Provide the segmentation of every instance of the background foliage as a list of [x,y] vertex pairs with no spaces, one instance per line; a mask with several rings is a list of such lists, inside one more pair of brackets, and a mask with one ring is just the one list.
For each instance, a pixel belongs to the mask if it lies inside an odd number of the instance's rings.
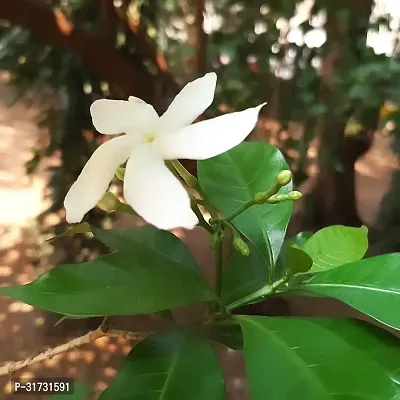
[[[21,99],[40,109],[38,123],[43,129],[43,139],[27,165],[28,172],[33,174],[44,157],[56,157],[59,163],[51,169],[49,196],[52,205],[39,219],[42,231],[48,235],[64,230],[62,202],[67,190],[94,149],[104,139],[93,130],[88,112],[90,102],[101,97],[125,98],[131,94],[152,102],[161,113],[184,82],[210,70],[215,70],[219,77],[216,99],[207,117],[268,101],[263,121],[256,136],[278,144],[295,174],[295,183],[302,183],[309,175],[311,166],[317,164],[320,169],[306,202],[309,211],[302,225],[313,230],[331,224],[362,225],[355,206],[354,181],[354,163],[369,147],[375,130],[389,125],[396,153],[400,151],[397,132],[400,64],[397,56],[399,19],[373,0],[290,0],[286,1],[256,0],[250,2],[234,0],[113,0],[20,0],[4,3],[0,6],[0,69],[9,72],[9,95],[7,100],[10,105]],[[398,218],[397,192],[399,180],[396,173],[391,191],[386,196],[375,232],[382,242],[377,251],[395,250],[399,245],[382,232],[392,231]],[[90,247],[79,257],[90,258],[92,242],[81,234],[80,238],[64,238],[62,245],[71,246],[70,257],[74,258],[79,248]],[[86,217],[90,223],[108,223],[102,210],[94,210]],[[48,213],[59,215],[56,226],[45,223]],[[310,145],[318,147],[318,159],[310,159]],[[378,31],[382,36],[381,43],[377,38]]]
[[[398,395],[399,346],[389,334],[365,324],[343,319],[303,319],[229,314],[276,294],[319,296],[338,300],[387,328],[399,329],[400,321],[397,310],[400,282],[398,276],[399,254],[388,254],[362,260],[367,250],[368,232],[377,243],[372,252],[386,252],[398,249],[398,195],[400,180],[396,172],[374,229],[366,230],[356,210],[354,164],[369,148],[377,128],[391,136],[395,152],[400,153],[398,129],[400,103],[398,45],[399,19],[373,0],[195,0],[17,0],[0,2],[0,68],[7,83],[9,105],[22,100],[39,111],[38,123],[44,134],[26,169],[34,175],[40,164],[52,159],[48,192],[49,208],[37,220],[45,238],[65,231],[63,198],[92,152],[106,138],[94,132],[88,111],[91,101],[104,97],[125,99],[131,94],[152,103],[160,114],[185,82],[214,69],[218,75],[216,99],[204,118],[269,101],[257,129],[251,137],[279,145],[281,152],[267,143],[245,143],[213,159],[185,165],[197,175],[204,192],[226,216],[235,211],[235,204],[250,202],[259,191],[274,183],[277,173],[289,166],[295,173],[295,186],[309,179],[313,186],[306,200],[306,217],[295,229],[317,231],[286,239],[286,231],[292,209],[290,202],[247,209],[232,222],[249,244],[250,254],[234,253],[221,273],[218,298],[211,311],[223,310],[225,318],[197,322],[204,331],[174,329],[152,335],[137,344],[121,366],[119,373],[101,398],[138,396],[147,391],[153,396],[177,397],[182,392],[200,398],[225,398],[225,383],[208,339],[245,350],[246,372],[253,398],[262,400],[267,392],[273,397],[330,398],[334,395],[393,398]],[[215,300],[216,296],[203,277],[201,269],[184,244],[173,234],[147,227],[112,230],[100,229],[110,225],[110,217],[98,209],[91,211],[85,219],[97,242],[83,235],[63,237],[49,245],[63,246],[66,263],[51,269],[29,284],[0,287],[0,293],[34,306],[70,318],[159,313],[170,322],[170,309]],[[209,383],[193,393],[194,379],[199,376]],[[95,259],[106,247],[116,251]],[[283,376],[291,378],[283,385],[275,385]],[[118,195],[120,182],[116,180],[113,189]],[[281,194],[292,189],[291,183],[282,189]],[[234,164],[235,174],[225,172]],[[350,376],[343,362],[355,373]],[[190,373],[195,358],[195,373]]]

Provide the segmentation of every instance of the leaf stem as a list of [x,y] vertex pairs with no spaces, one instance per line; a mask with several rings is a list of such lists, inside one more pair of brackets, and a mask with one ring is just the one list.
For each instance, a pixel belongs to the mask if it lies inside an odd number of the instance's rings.
[[188,187],[196,189],[198,185],[198,181],[196,177],[189,173],[183,165],[177,160],[171,160],[169,162],[178,173],[185,182],[186,183]]
[[225,221],[228,222],[232,220],[252,206],[257,204],[254,199],[252,199],[244,204],[236,210],[230,214],[225,218]]
[[178,173],[185,182],[188,187],[192,188],[197,191],[202,198],[205,207],[210,214],[214,219],[218,219],[218,215],[217,211],[210,201],[207,196],[202,189],[196,177],[189,173],[181,163],[177,160],[172,160],[167,162],[167,165],[169,162]]
[[281,278],[270,285],[266,285],[257,291],[239,300],[235,301],[231,303],[226,306],[227,311],[231,312],[235,309],[249,304],[257,302],[268,296],[275,293],[280,285],[284,284],[290,279],[291,275],[287,274]]

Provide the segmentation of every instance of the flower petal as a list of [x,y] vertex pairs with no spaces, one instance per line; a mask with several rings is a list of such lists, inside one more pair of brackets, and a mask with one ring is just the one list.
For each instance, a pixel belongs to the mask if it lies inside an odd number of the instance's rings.
[[211,158],[227,151],[241,143],[250,133],[256,125],[260,108],[267,103],[263,103],[257,107],[247,109],[243,111],[227,114],[211,119],[193,124],[176,132],[171,133],[167,135],[160,135],[154,143],[160,153],[165,160],[182,159],[186,159],[201,160]]
[[81,221],[86,213],[96,205],[106,191],[114,175],[117,168],[126,161],[134,146],[134,142],[131,136],[124,135],[110,140],[98,147],[84,167],[79,176],[68,192],[64,201],[64,205],[66,209],[66,220],[70,223],[76,223]]
[[138,214],[149,223],[160,229],[168,230],[180,227],[188,229],[192,229],[198,224],[198,219],[190,207],[190,201],[189,196],[182,184],[179,181],[168,169],[159,155],[155,153],[151,145],[143,145],[134,149],[128,161],[125,172],[124,183],[124,195],[127,201]]
[[159,118],[153,107],[142,100],[135,97],[131,96],[128,101],[100,99],[93,102],[90,108],[93,124],[96,130],[104,134],[135,133],[140,133],[153,131],[155,125]]
[[210,106],[214,98],[214,94],[216,85],[217,77],[215,73],[207,73],[206,75],[187,84],[175,98],[172,102],[167,110],[160,118],[158,131],[163,132],[169,132],[180,129],[190,124]]

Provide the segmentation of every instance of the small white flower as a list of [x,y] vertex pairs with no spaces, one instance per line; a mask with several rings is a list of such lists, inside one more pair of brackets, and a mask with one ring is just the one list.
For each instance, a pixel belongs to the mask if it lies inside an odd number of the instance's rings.
[[65,199],[66,218],[69,223],[79,223],[86,213],[96,205],[106,191],[118,167],[127,161],[124,182],[124,195],[126,200],[142,218],[160,229],[170,230],[179,227],[192,229],[197,225],[198,221],[190,206],[189,196],[184,187],[165,165],[164,160],[184,159],[203,160],[216,156],[236,146],[246,138],[257,122],[259,110],[263,105],[192,124],[191,123],[208,108],[213,101],[217,78],[215,73],[210,73],[186,85],[173,101],[165,113],[160,118],[153,107],[142,100],[131,96],[128,101],[102,99],[94,102],[90,109],[94,127],[102,134],[125,134],[104,143],[95,151],[70,189]]

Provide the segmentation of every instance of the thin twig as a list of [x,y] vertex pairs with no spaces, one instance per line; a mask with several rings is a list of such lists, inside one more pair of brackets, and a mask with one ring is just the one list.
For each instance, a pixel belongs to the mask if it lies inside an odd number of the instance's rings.
[[23,360],[9,363],[0,368],[0,376],[11,374],[35,363],[50,359],[57,355],[86,344],[91,343],[102,337],[108,336],[109,337],[119,337],[136,341],[140,341],[146,338],[151,333],[139,333],[121,330],[111,329],[107,329],[104,331],[101,325],[99,328],[84,335],[73,339],[72,340],[57,347],[51,348],[32,357],[27,358]]

